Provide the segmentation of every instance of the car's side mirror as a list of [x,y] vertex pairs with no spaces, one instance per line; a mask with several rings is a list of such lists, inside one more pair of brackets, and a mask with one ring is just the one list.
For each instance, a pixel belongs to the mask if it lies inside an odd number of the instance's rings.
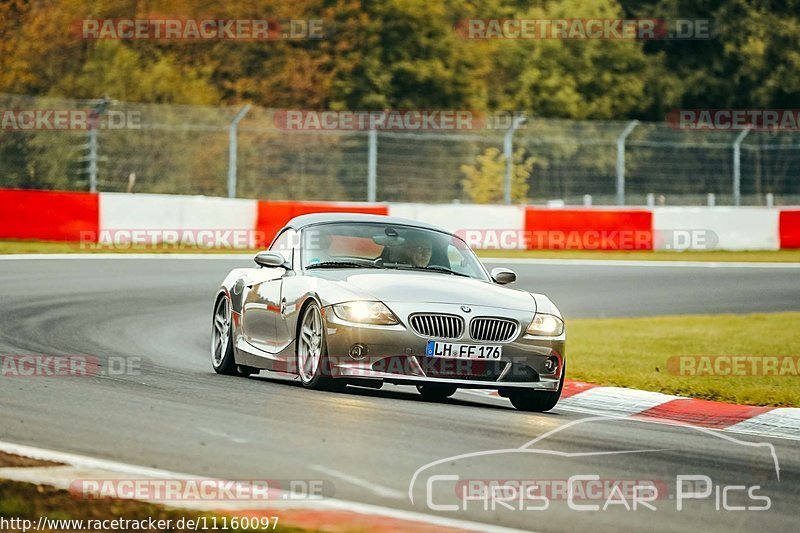
[[264,251],[255,255],[254,259],[255,263],[262,267],[270,268],[281,267],[288,269],[290,267],[282,254],[276,252]]
[[516,274],[512,270],[505,268],[498,268],[500,267],[492,269],[491,273],[491,277],[493,281],[499,284],[503,285],[511,283],[516,281]]

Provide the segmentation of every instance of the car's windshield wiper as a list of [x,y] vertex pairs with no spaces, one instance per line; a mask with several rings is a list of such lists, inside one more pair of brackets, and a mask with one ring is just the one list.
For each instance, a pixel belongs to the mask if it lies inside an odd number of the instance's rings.
[[313,263],[305,266],[306,269],[321,268],[380,268],[372,263],[364,263],[352,261],[325,261],[323,262]]
[[428,271],[439,272],[458,276],[472,278],[469,274],[458,272],[442,266],[435,265],[431,265],[426,267],[394,264],[392,268],[403,270],[409,270]]

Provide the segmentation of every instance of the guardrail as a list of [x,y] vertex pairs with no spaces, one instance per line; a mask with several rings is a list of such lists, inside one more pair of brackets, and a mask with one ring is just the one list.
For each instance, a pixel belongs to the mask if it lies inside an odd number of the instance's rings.
[[234,247],[265,246],[285,223],[294,216],[316,212],[355,212],[398,216],[428,222],[460,235],[475,248],[641,250],[717,249],[722,250],[773,250],[800,247],[800,207],[784,208],[750,207],[560,208],[520,206],[453,204],[271,201],[212,197],[150,194],[98,193],[0,189],[0,239],[30,239],[75,242],[97,242],[105,232],[153,232],[176,231],[186,236],[204,230],[250,232],[256,239],[233,242]]

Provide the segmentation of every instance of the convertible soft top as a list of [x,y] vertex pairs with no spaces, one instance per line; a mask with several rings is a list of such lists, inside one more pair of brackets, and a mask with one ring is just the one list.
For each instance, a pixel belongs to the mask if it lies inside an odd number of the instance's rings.
[[450,232],[440,227],[422,222],[404,218],[382,215],[340,212],[332,212],[330,213],[318,213],[302,215],[295,217],[288,222],[285,227],[289,227],[293,229],[298,230],[308,226],[327,223],[367,223],[371,222],[375,223],[394,224],[423,228],[450,234]]

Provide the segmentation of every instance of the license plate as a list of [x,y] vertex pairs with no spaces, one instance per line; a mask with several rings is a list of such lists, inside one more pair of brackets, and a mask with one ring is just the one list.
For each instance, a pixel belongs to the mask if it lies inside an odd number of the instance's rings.
[[427,342],[426,351],[426,356],[431,357],[495,360],[500,359],[502,354],[502,346],[494,345],[476,345],[452,343],[431,340]]

